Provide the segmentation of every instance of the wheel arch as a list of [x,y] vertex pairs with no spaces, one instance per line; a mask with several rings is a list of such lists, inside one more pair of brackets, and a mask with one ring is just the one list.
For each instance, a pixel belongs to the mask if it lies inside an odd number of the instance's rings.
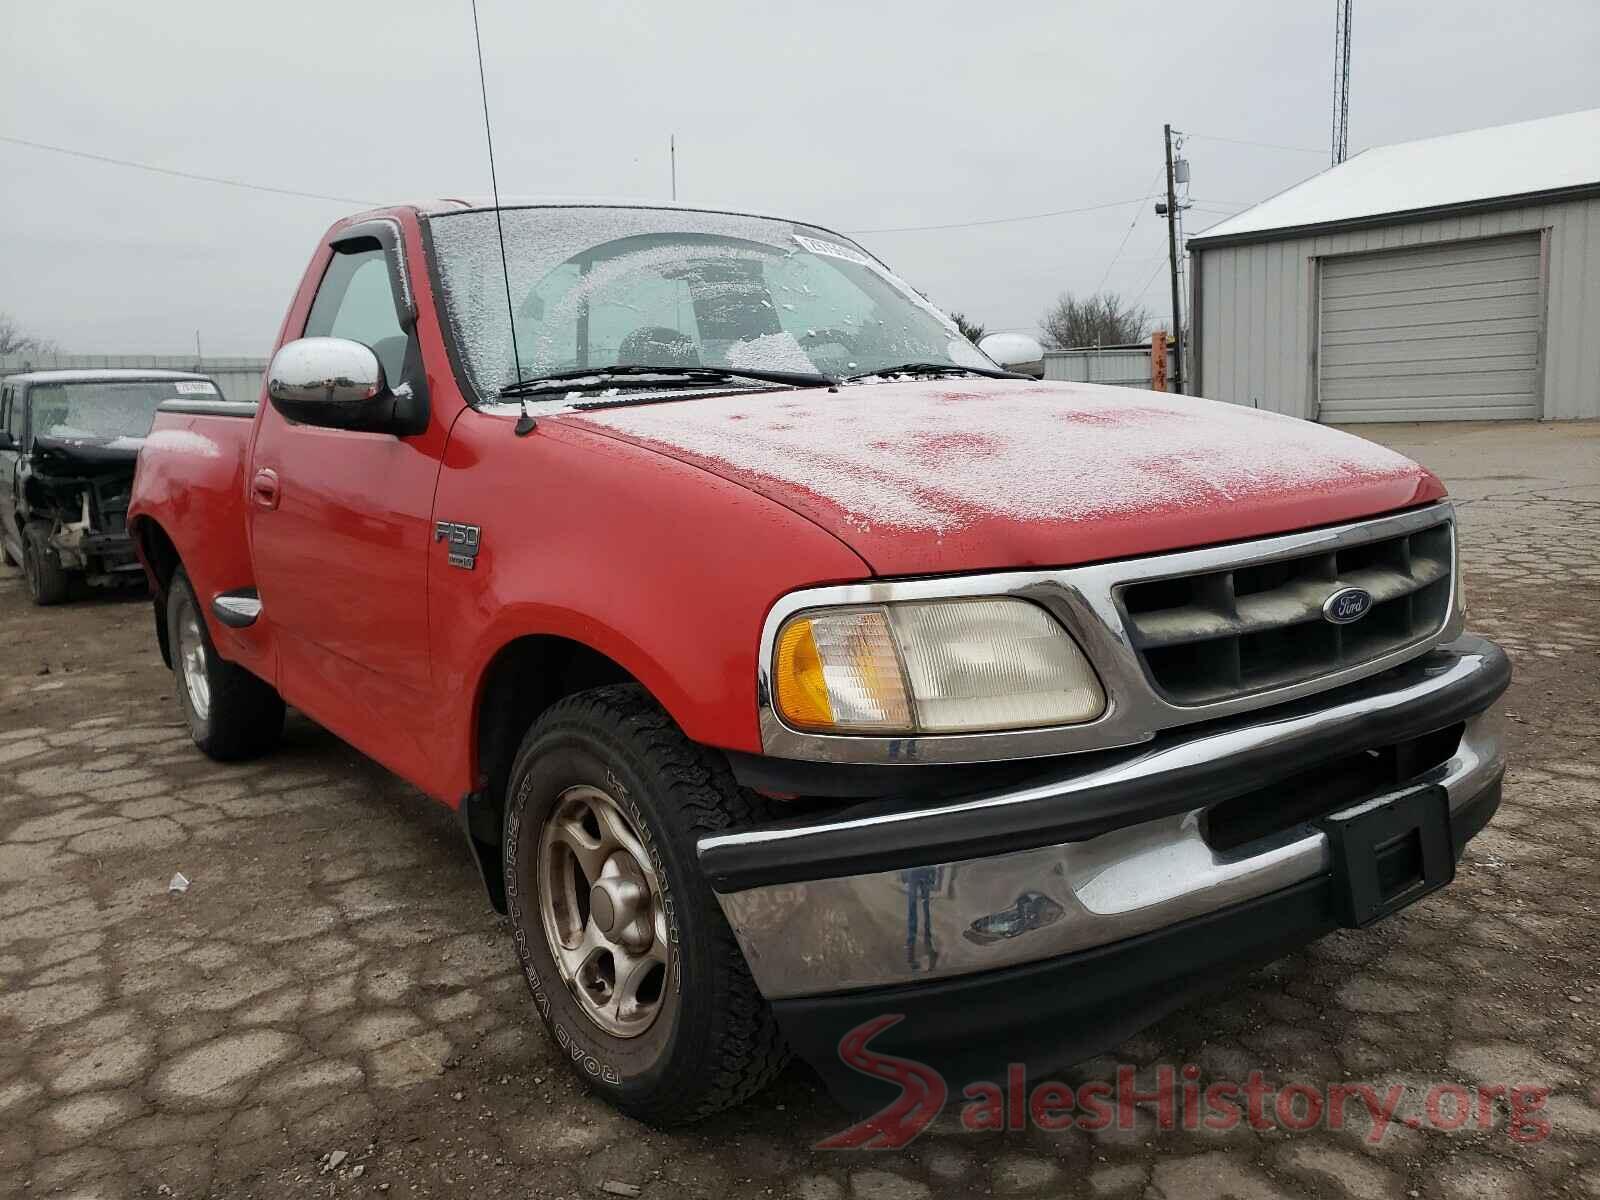
[[507,911],[500,854],[506,790],[515,754],[528,730],[544,711],[570,695],[609,684],[630,683],[645,687],[635,674],[610,656],[579,640],[554,634],[527,634],[515,638],[496,651],[478,681],[472,719],[473,790],[464,798],[459,815],[494,909],[503,914]]
[[137,516],[130,523],[129,529],[137,553],[145,568],[153,594],[154,621],[159,649],[164,664],[170,669],[173,665],[166,616],[166,596],[173,577],[183,562],[173,540],[157,520],[148,516]]
[[165,592],[182,561],[174,541],[156,518],[146,515],[138,515],[131,521],[129,531],[133,538],[136,549],[150,577],[154,590]]

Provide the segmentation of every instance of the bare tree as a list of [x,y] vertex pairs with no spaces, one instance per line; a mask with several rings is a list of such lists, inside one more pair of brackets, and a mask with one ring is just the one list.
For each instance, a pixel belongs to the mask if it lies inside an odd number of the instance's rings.
[[1080,299],[1064,292],[1041,318],[1039,324],[1041,339],[1047,348],[1058,349],[1105,345],[1131,344],[1143,341],[1151,324],[1151,315],[1148,309],[1109,292]]
[[962,313],[953,311],[950,315],[958,327],[960,331],[967,339],[975,344],[983,338],[986,331],[985,327],[970,320]]
[[35,352],[36,353],[47,353],[55,350],[55,345],[50,339],[25,333],[17,321],[9,314],[0,311],[0,354]]

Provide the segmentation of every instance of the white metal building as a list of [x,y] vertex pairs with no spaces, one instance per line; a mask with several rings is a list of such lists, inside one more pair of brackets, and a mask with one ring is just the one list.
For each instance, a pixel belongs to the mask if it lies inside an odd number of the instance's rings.
[[1600,417],[1600,109],[1368,150],[1192,238],[1191,371],[1203,396],[1330,422]]

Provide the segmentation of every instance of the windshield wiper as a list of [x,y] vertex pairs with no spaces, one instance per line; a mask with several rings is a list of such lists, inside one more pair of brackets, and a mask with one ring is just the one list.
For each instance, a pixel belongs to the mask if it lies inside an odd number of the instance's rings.
[[745,380],[802,386],[835,386],[840,380],[824,373],[711,367],[668,367],[633,365],[569,369],[515,382],[500,389],[498,394],[501,398],[536,395],[552,392],[591,391],[617,387],[656,390],[702,387]]
[[899,374],[908,375],[927,375],[961,373],[969,373],[991,378],[1010,379],[1031,379],[1031,377],[996,368],[924,361],[917,361],[860,372],[845,376],[843,381],[847,382],[876,377],[885,377]]

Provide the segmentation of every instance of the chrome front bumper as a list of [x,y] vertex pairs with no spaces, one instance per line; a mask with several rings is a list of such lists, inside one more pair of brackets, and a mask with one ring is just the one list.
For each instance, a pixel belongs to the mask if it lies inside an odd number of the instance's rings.
[[[1045,960],[1127,939],[1272,893],[1330,871],[1330,842],[1322,831],[1305,822],[1223,853],[1203,836],[1205,812],[1227,796],[1217,782],[1237,773],[1233,794],[1256,790],[1276,762],[1280,779],[1314,765],[1333,743],[1346,754],[1465,722],[1459,745],[1447,760],[1405,782],[1443,785],[1454,816],[1497,784],[1505,769],[1499,715],[1492,707],[1510,675],[1503,651],[1477,638],[1466,638],[1350,692],[1113,756],[1099,755],[1081,771],[1024,789],[937,805],[867,814],[842,813],[836,821],[771,827],[701,839],[701,857],[758,985],[769,1000],[817,995],[964,975]],[[800,880],[784,867],[786,845],[797,860],[847,837],[871,846],[915,846],[919,829],[938,829],[947,846],[953,822],[968,822],[978,842],[1020,814],[1070,811],[1073,805],[1114,813],[1105,832],[976,857],[932,861],[910,848],[899,863],[859,872],[828,868]],[[749,872],[722,867],[752,853],[768,864],[774,881],[744,887]],[[1120,795],[1136,796],[1149,817],[1110,802]]]

